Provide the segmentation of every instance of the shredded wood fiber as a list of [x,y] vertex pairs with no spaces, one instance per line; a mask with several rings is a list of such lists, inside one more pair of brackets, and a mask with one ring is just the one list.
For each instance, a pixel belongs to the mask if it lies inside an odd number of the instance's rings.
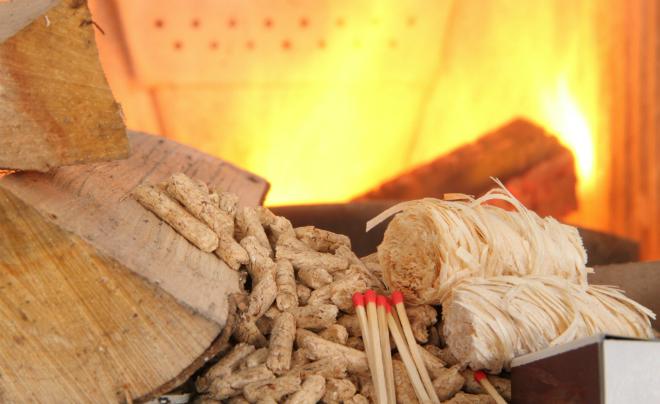
[[[402,290],[408,302],[416,304],[441,304],[446,298],[453,285],[461,279],[472,277],[544,275],[555,275],[579,284],[586,284],[588,270],[586,264],[587,256],[576,228],[561,223],[550,217],[542,218],[527,209],[497,181],[499,187],[477,199],[461,194],[448,195],[450,200],[424,199],[401,203],[383,212],[367,224],[367,230],[391,216],[397,214],[388,226],[383,241],[378,248],[378,256],[383,272],[384,280],[390,289]],[[505,202],[515,209],[510,211],[487,203],[491,201]]]
[[443,329],[446,341],[453,355],[462,365],[476,369],[486,369],[497,374],[503,368],[507,368],[514,357],[587,336],[605,332],[617,335],[641,338],[653,338],[652,330],[649,319],[656,316],[649,310],[630,299],[614,287],[579,285],[556,276],[531,276],[523,277],[501,276],[499,277],[466,279],[457,285],[443,305]]

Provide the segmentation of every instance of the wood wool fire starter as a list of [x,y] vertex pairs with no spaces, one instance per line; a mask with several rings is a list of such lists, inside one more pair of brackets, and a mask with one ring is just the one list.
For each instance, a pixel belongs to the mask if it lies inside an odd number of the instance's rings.
[[[396,215],[386,229],[382,243],[378,246],[378,256],[383,272],[384,281],[392,290],[401,290],[409,302],[416,304],[442,304],[456,282],[464,278],[509,275],[519,276],[532,275],[555,275],[579,284],[586,284],[588,270],[586,266],[587,256],[576,228],[561,223],[550,217],[542,218],[527,209],[499,183],[500,187],[492,190],[477,200],[469,196],[460,194],[445,195],[449,200],[440,200],[429,198],[401,203],[390,208],[368,222],[367,230],[391,216]],[[513,211],[487,204],[491,201],[504,202],[513,207]]]
[[460,364],[476,370],[483,369],[496,373],[509,368],[510,362],[514,357],[587,336],[602,333],[638,338],[653,338],[653,331],[649,319],[656,316],[649,310],[630,299],[613,287],[593,285],[578,285],[556,276],[538,275],[523,277],[504,276],[487,278],[469,278],[457,284],[443,305],[443,331],[450,351]]

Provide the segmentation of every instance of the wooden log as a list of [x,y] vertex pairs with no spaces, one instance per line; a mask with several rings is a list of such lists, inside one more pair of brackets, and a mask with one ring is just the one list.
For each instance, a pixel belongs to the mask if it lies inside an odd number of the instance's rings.
[[574,166],[574,158],[570,151],[566,149],[561,152],[535,165],[520,175],[512,177],[504,181],[505,186],[514,195],[529,209],[534,211],[542,217],[551,216],[559,218],[577,209],[578,205],[576,190],[577,179]]
[[169,388],[204,364],[205,349],[218,349],[213,344],[229,315],[227,294],[238,291],[238,275],[213,254],[202,252],[129,196],[132,189],[141,182],[157,183],[175,172],[184,172],[211,185],[237,193],[243,205],[260,204],[268,185],[265,181],[222,161],[162,138],[132,132],[129,136],[133,154],[127,160],[72,167],[62,167],[49,174],[30,172],[13,173],[0,179],[0,321],[4,326],[0,339],[0,356],[3,364],[0,373],[1,402],[117,402],[125,384],[132,397],[144,397],[164,384]]
[[[376,188],[355,199],[356,201],[369,200],[406,200],[427,197],[442,198],[445,192],[463,193],[478,196],[491,189],[494,185],[490,177],[497,177],[506,184],[509,180],[519,177],[526,177],[514,184],[514,194],[524,202],[531,204],[531,208],[541,208],[541,214],[563,215],[575,209],[577,205],[575,190],[576,179],[571,152],[560,144],[556,138],[545,132],[543,128],[523,119],[517,119],[485,135],[475,142],[461,147],[448,154],[413,169],[385,182]],[[550,197],[539,200],[538,195]],[[543,163],[542,167],[533,169]]]
[[128,153],[126,130],[119,105],[115,101],[109,88],[100,64],[94,38],[94,25],[85,1],[73,0],[50,1],[49,0],[0,2],[0,134],[0,168],[46,171],[54,167],[87,162],[106,161],[126,157]]
[[240,202],[245,205],[255,205],[260,203],[268,187],[264,180],[220,160],[163,138],[131,132],[130,137],[132,156],[126,160],[80,166],[62,167],[49,174],[22,172],[7,176],[0,180],[0,186],[37,210],[62,228],[81,237],[106,255],[158,285],[177,299],[213,321],[223,324],[226,317],[225,293],[237,289],[238,274],[230,269],[215,255],[203,252],[195,247],[130,196],[133,189],[140,183],[158,183],[170,177],[173,173],[182,172],[211,186],[237,193],[241,198]]
[[158,290],[117,262],[106,257],[80,238],[58,227],[37,211],[4,189],[0,189],[0,282],[1,287],[0,313],[3,329],[0,339],[0,355],[3,363],[0,380],[1,401],[11,403],[40,402],[116,402],[125,384],[133,397],[143,396],[176,376],[207,349],[222,328],[222,324],[209,321],[178,304],[174,299]]

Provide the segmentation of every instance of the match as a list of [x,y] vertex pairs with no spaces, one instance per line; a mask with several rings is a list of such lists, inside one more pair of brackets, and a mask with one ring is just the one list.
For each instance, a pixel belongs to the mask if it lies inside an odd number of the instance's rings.
[[384,368],[388,399],[388,403],[396,403],[396,396],[394,378],[391,351],[387,319],[387,308],[388,304],[386,296],[378,295],[377,298],[378,323],[380,334],[381,352],[382,352]]
[[373,352],[370,339],[370,334],[367,317],[364,306],[364,296],[359,292],[355,292],[352,298],[358,319],[367,358],[367,360],[370,370],[372,382],[375,387],[377,384],[376,375],[374,371],[375,365],[373,357]]
[[376,399],[379,404],[387,402],[387,389],[385,379],[385,374],[383,366],[383,360],[381,351],[380,336],[378,325],[378,318],[376,304],[376,293],[372,290],[367,290],[364,295],[367,308],[367,317],[369,328],[369,338],[372,351],[372,357],[374,361],[374,368],[371,369],[372,374],[375,378],[376,383],[374,385],[376,392]]
[[436,393],[429,375],[421,355],[418,350],[418,346],[413,334],[403,301],[403,294],[399,291],[394,291],[391,296],[392,301],[395,306],[398,313],[402,328],[402,329],[411,351],[412,357],[421,377],[423,383],[431,399],[434,404],[440,404],[440,401]]
[[411,382],[414,390],[420,403],[424,404],[431,403],[429,396],[426,391],[422,382],[407,345],[393,316],[394,313],[391,309],[391,307],[388,303],[386,310],[388,314],[387,319],[389,329],[392,335]]
[[503,397],[499,394],[495,388],[489,380],[484,372],[482,370],[474,372],[474,379],[479,382],[486,392],[494,399],[497,404],[507,404]]

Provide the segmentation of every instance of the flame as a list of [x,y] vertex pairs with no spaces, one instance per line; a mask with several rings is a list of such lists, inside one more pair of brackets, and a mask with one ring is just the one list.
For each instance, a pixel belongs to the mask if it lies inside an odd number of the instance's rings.
[[595,182],[594,172],[595,168],[595,151],[593,135],[586,116],[583,112],[569,89],[565,78],[560,78],[554,95],[545,99],[545,112],[548,119],[548,129],[557,135],[561,143],[572,151],[576,162],[576,168],[579,180],[579,193],[589,192],[593,189]]
[[[583,209],[596,199],[597,134],[608,124],[600,118],[598,56],[590,47],[596,39],[596,19],[583,18],[596,10],[593,3],[582,11],[582,18],[574,18],[558,9],[533,2],[504,7],[478,2],[460,2],[451,9],[435,10],[440,40],[414,36],[406,39],[421,41],[428,55],[416,57],[407,69],[418,79],[399,82],[385,79],[392,69],[391,49],[381,45],[406,29],[399,10],[379,3],[370,9],[354,9],[352,21],[369,21],[375,14],[381,25],[362,24],[351,31],[329,30],[327,54],[322,58],[307,58],[291,68],[309,74],[326,75],[326,82],[309,86],[298,92],[290,92],[277,99],[277,113],[257,121],[240,133],[259,133],[250,137],[250,147],[264,151],[250,160],[243,159],[237,163],[268,178],[273,185],[266,204],[280,204],[345,201],[414,166],[433,159],[516,117],[525,117],[543,126],[574,153],[578,177],[578,199]],[[253,97],[244,97],[238,105],[249,110],[262,94],[256,90]],[[426,16],[419,14],[421,24]]]

